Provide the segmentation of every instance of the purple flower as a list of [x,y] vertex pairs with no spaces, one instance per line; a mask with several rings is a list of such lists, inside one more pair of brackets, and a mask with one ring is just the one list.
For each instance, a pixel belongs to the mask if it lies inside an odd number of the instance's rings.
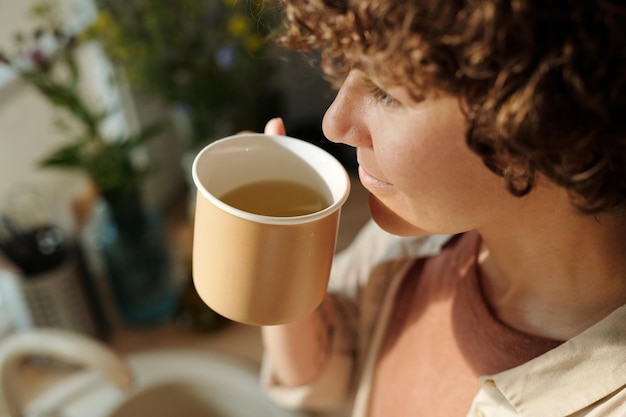
[[29,52],[29,64],[30,64],[32,68],[37,69],[45,68],[48,63],[47,57],[45,55],[40,49],[35,49]]
[[218,67],[223,70],[228,70],[232,69],[235,65],[237,60],[237,56],[235,48],[231,45],[224,45],[216,50],[215,57],[216,62]]

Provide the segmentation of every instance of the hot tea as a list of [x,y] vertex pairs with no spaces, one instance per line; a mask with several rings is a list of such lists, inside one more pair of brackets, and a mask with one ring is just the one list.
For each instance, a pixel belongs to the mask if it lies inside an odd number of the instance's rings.
[[266,180],[251,183],[237,187],[221,196],[220,200],[233,207],[247,212],[266,216],[281,217],[291,217],[305,215],[317,212],[329,206],[331,202],[329,192],[323,193],[308,186],[296,182],[281,180]]

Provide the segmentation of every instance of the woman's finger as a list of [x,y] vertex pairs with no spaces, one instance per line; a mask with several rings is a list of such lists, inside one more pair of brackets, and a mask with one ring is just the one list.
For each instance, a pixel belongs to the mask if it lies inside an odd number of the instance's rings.
[[286,131],[284,123],[282,118],[278,117],[272,119],[268,121],[265,127],[264,133],[274,135],[286,135]]

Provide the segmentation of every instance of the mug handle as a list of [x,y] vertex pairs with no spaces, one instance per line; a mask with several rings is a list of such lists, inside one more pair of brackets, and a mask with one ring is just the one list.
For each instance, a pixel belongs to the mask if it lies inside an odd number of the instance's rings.
[[35,356],[49,358],[73,365],[77,365],[96,369],[113,384],[124,390],[130,389],[134,384],[134,376],[128,364],[118,355],[103,344],[86,336],[69,331],[57,329],[37,329],[29,331],[14,333],[7,337],[0,345],[0,403],[3,399],[10,417],[20,417],[24,408],[17,383],[19,376],[19,368],[22,361],[29,356]]

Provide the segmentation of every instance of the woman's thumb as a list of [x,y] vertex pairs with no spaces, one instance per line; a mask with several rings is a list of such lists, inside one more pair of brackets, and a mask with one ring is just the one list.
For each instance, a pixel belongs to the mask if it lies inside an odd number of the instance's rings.
[[276,135],[286,135],[286,129],[283,120],[279,116],[268,121],[265,127],[264,132],[265,134]]

